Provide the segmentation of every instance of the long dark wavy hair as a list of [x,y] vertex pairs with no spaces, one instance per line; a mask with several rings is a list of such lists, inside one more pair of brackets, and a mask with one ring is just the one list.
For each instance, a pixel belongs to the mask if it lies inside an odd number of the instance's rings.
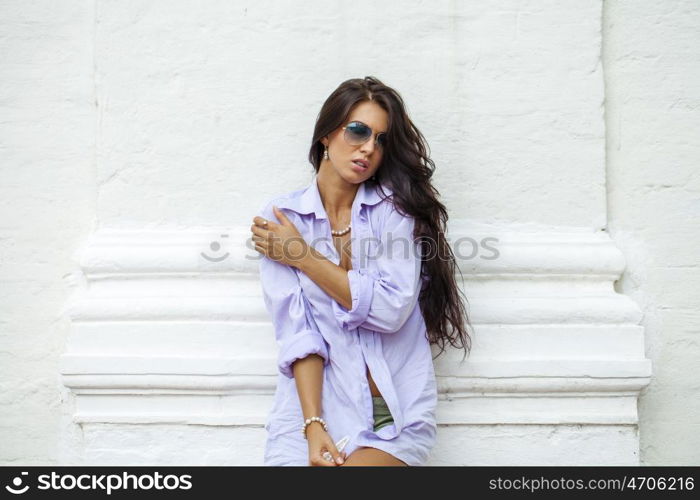
[[[325,145],[320,140],[344,124],[354,106],[365,101],[374,101],[388,113],[387,139],[381,164],[375,174],[376,181],[369,179],[364,182],[387,184],[393,191],[393,202],[398,212],[415,218],[414,240],[420,241],[422,258],[421,277],[425,280],[419,296],[419,302],[426,326],[428,342],[441,346],[438,356],[444,351],[447,342],[454,347],[465,349],[465,357],[471,350],[471,340],[466,328],[471,326],[461,297],[468,303],[455,281],[455,270],[459,270],[452,250],[444,235],[448,216],[446,208],[437,198],[439,192],[430,182],[436,166],[430,158],[426,140],[408,116],[402,97],[374,76],[345,80],[325,101],[318,115],[308,159],[318,174]],[[382,190],[382,194],[385,199],[387,194]]]

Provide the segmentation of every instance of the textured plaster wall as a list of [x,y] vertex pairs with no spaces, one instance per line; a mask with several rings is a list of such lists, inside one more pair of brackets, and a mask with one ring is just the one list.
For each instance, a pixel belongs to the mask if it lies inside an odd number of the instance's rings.
[[95,226],[97,188],[95,174],[95,124],[96,112],[93,44],[95,25],[93,1],[40,2],[4,1],[0,3],[0,441],[0,464],[51,464],[59,462],[57,442],[61,433],[61,395],[59,389],[58,358],[64,346],[68,326],[59,313],[76,285],[73,273],[79,269],[71,258]]
[[642,463],[698,463],[698,295],[699,192],[700,13],[697,1],[643,1],[363,2],[353,5],[341,2],[281,2],[175,1],[131,2],[88,0],[21,2],[0,2],[0,426],[0,464],[61,463],[60,436],[80,431],[62,414],[57,361],[68,331],[60,311],[81,278],[74,255],[98,226],[115,228],[215,226],[247,222],[265,198],[307,184],[310,171],[306,157],[315,116],[326,95],[343,79],[374,74],[400,90],[416,123],[428,139],[438,169],[434,179],[452,216],[493,223],[554,224],[609,230],[629,262],[618,288],[642,305],[655,378],[640,400]]
[[606,99],[608,213],[610,233],[627,258],[628,268],[619,282],[618,290],[632,297],[643,308],[646,333],[646,356],[652,360],[654,376],[639,398],[641,463],[651,465],[674,464],[697,465],[700,461],[700,343],[700,116],[700,2],[693,1],[641,2],[606,1],[604,16],[604,60],[607,92]]

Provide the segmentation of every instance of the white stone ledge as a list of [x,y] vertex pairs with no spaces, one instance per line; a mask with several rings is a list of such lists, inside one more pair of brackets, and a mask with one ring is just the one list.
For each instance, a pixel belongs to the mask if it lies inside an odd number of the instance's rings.
[[[436,414],[438,425],[491,424],[568,424],[633,425],[637,420],[636,397],[635,392],[621,393],[592,392],[563,395],[559,393],[535,393],[519,392],[504,394],[498,393],[456,398],[440,398]],[[180,394],[141,394],[125,393],[97,394],[81,393],[76,399],[76,409],[72,421],[83,423],[131,423],[154,424],[158,423],[211,425],[218,426],[263,426],[272,402],[272,395],[228,394],[213,395],[184,393]]]
[[[275,358],[236,358],[232,357],[220,358],[194,358],[178,357],[172,358],[157,356],[128,357],[87,355],[83,356],[67,354],[61,357],[61,371],[62,375],[113,373],[135,374],[226,375],[276,375]],[[651,375],[651,364],[650,360],[586,359],[539,359],[500,360],[479,360],[465,361],[461,367],[446,363],[435,373],[439,375],[472,377],[476,376],[493,378],[514,377],[647,377]]]
[[[175,320],[190,321],[240,321],[247,320],[259,322],[269,319],[261,297],[232,296],[226,297],[192,297],[182,298],[160,297],[84,297],[66,310],[73,321],[116,321],[153,320],[171,321]],[[504,324],[623,323],[639,323],[642,318],[641,310],[628,298],[610,293],[606,296],[590,297],[585,296],[575,297],[491,297],[467,296],[472,323]]]
[[[72,400],[71,420],[82,425],[82,435],[99,435],[104,424],[126,436],[146,435],[163,424],[163,447],[168,445],[169,430],[181,426],[209,426],[220,435],[234,429],[238,437],[262,430],[271,404],[278,376],[274,333],[261,294],[258,272],[257,252],[244,247],[250,231],[247,227],[227,230],[139,231],[101,230],[91,238],[81,257],[83,286],[65,310],[72,325],[67,347],[60,360],[60,374]],[[460,261],[457,279],[468,300],[467,308],[473,328],[471,355],[462,360],[463,351],[450,347],[435,359],[439,403],[436,414],[442,435],[473,435],[484,441],[501,428],[508,444],[522,435],[532,447],[547,449],[556,433],[571,433],[571,445],[594,457],[599,445],[578,444],[578,436],[602,436],[619,440],[620,454],[616,462],[633,463],[638,444],[635,431],[638,393],[651,381],[652,365],[645,355],[643,312],[629,297],[616,293],[613,285],[624,269],[624,258],[605,232],[588,229],[479,225],[455,221],[449,231],[480,242],[497,240],[498,260],[483,259],[488,252]],[[209,262],[200,255],[214,241],[221,243],[220,253],[229,255],[220,262]],[[85,442],[84,456],[100,456],[103,440]],[[553,429],[534,439],[532,433],[546,426]],[[119,451],[123,445],[117,439],[109,449]]]
[[[458,257],[459,270],[476,278],[501,278],[507,276],[593,277],[610,280],[618,278],[625,266],[625,258],[605,231],[593,231],[588,228],[552,227],[546,226],[527,230],[515,225],[506,226],[470,223],[451,219],[447,237]],[[247,225],[228,228],[201,229],[191,228],[179,231],[157,230],[150,231],[102,229],[91,236],[80,256],[81,267],[89,280],[104,278],[116,279],[128,275],[156,276],[165,277],[170,276],[206,274],[220,276],[222,272],[257,274],[259,253],[247,245],[252,234]],[[220,262],[212,262],[203,257],[203,253],[212,257],[228,256]],[[221,246],[216,253],[211,251],[210,245],[215,242]]]

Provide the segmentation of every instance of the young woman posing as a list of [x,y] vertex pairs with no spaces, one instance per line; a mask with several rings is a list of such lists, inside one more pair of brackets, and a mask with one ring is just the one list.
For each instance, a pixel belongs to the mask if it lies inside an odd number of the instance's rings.
[[[400,94],[373,77],[345,81],[325,101],[316,124],[309,159],[317,174],[309,186],[272,199],[253,220],[252,230],[256,250],[261,253],[260,272],[264,301],[271,316],[280,350],[277,364],[279,373],[274,402],[265,426],[268,433],[264,461],[265,465],[423,465],[436,441],[437,388],[430,345],[438,344],[443,352],[446,343],[470,351],[469,322],[455,279],[456,261],[444,235],[447,213],[430,181],[435,166],[427,155],[423,137],[407,115]],[[347,446],[341,454],[334,444],[341,436],[348,437]]]

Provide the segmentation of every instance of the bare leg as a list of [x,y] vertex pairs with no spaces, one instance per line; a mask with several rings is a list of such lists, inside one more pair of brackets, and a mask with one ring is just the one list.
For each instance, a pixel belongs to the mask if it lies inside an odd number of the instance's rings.
[[409,465],[385,451],[370,447],[358,447],[352,454],[347,457],[345,461],[341,466],[407,466]]

